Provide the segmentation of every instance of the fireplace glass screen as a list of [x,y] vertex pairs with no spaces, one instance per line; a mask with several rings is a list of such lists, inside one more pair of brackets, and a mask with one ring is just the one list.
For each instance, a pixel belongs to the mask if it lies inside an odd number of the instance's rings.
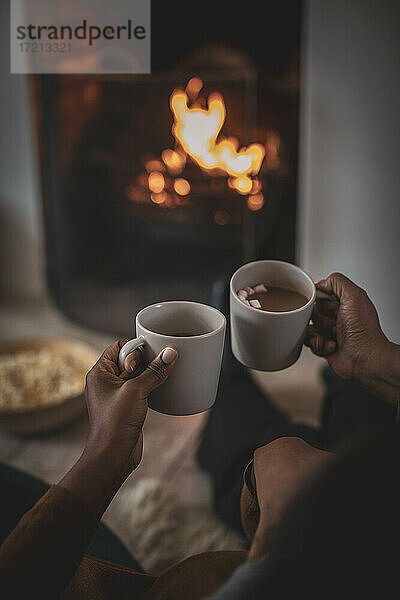
[[[257,68],[231,64],[208,70],[197,68],[170,70],[148,76],[35,76],[35,87],[47,244],[47,260],[49,287],[58,306],[69,316],[83,324],[123,335],[132,333],[131,317],[143,306],[162,300],[181,299],[209,302],[214,283],[226,281],[234,270],[245,261],[260,258],[293,259],[297,120],[297,95],[273,89],[262,83]],[[253,143],[261,144],[264,155],[258,175],[251,177],[251,189],[238,190],[234,178],[220,169],[204,169],[185,151],[173,132],[174,116],[169,102],[176,89],[184,90],[193,106],[204,110],[215,93],[223,98],[226,113],[218,139],[234,140],[237,152]],[[265,98],[260,104],[260,87]]]

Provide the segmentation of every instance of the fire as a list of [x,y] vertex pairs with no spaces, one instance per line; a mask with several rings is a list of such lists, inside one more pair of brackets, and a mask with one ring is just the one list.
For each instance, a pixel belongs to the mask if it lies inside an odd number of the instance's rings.
[[[231,182],[233,187],[241,194],[246,194],[251,190],[253,182],[251,176],[258,175],[265,153],[265,147],[260,144],[252,144],[247,147],[243,147],[238,150],[239,144],[235,138],[222,138],[217,141],[226,117],[226,110],[223,97],[215,93],[208,96],[208,109],[188,106],[189,97],[186,91],[175,90],[172,95],[170,103],[174,118],[173,133],[177,141],[188,155],[202,168],[207,171],[219,170],[233,178]],[[199,82],[196,82],[196,91],[201,87]]]
[[186,162],[186,158],[184,154],[171,149],[165,149],[162,153],[162,158],[164,162],[171,174],[178,174],[182,171],[184,167]]
[[[198,77],[192,77],[187,84],[185,90],[175,90],[170,97],[170,105],[174,118],[172,132],[176,141],[174,149],[168,147],[162,151],[160,156],[146,155],[143,159],[145,170],[126,191],[127,197],[135,203],[144,203],[149,200],[163,208],[175,208],[191,204],[192,185],[188,180],[184,171],[189,157],[207,173],[213,176],[222,175],[226,177],[212,177],[209,187],[214,193],[222,193],[226,184],[232,189],[247,197],[247,208],[252,211],[259,211],[265,204],[261,181],[257,177],[265,157],[264,170],[279,167],[279,133],[274,131],[268,132],[266,144],[253,143],[243,148],[235,137],[225,137],[221,133],[226,117],[226,109],[223,97],[217,93],[210,94],[208,98],[200,94],[204,82]],[[215,223],[224,227],[230,220],[230,215],[226,210],[216,210],[214,217]]]

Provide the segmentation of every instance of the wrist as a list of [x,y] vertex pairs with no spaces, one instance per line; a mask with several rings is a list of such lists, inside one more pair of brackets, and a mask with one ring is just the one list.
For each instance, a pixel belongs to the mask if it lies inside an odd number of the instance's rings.
[[387,346],[389,343],[386,337],[382,335],[382,337],[369,342],[367,346],[360,355],[354,369],[354,380],[355,382],[365,386],[368,382],[380,376],[383,372],[388,352],[388,348]]
[[103,513],[122,484],[130,473],[121,457],[109,451],[110,450],[107,446],[95,447],[87,445],[78,461],[75,464],[59,483],[59,485],[67,489],[83,501],[96,519],[100,519]]
[[400,390],[400,345],[394,343],[387,340],[383,357],[379,372],[377,372],[376,376]]
[[359,368],[355,378],[356,382],[370,390],[373,393],[394,406],[397,404],[398,395],[400,388],[400,346],[390,341],[385,337],[381,342],[375,345],[364,362]]
[[101,465],[114,472],[125,470],[139,441],[140,435],[134,435],[132,431],[127,432],[119,430],[118,432],[104,431],[103,430],[97,431],[89,431],[82,457],[89,460],[94,463]]

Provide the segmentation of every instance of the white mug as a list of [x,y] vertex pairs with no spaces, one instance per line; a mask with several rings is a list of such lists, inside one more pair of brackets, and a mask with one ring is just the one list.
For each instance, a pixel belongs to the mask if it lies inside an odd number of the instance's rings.
[[205,411],[214,404],[218,386],[225,336],[226,320],[223,314],[211,306],[189,301],[160,302],[142,309],[136,316],[136,338],[129,341],[121,348],[119,355],[119,365],[122,371],[125,357],[137,348],[141,347],[145,366],[165,347],[172,346],[178,350],[179,357],[167,381],[151,393],[149,400],[149,407],[160,413],[179,416],[196,414]]
[[[230,284],[230,305],[232,349],[234,356],[244,365],[255,370],[266,371],[275,371],[284,369],[295,363],[301,352],[308,324],[311,317],[314,302],[316,298],[316,289],[313,281],[310,276],[297,266],[289,263],[273,260],[262,260],[246,264],[241,267],[233,274]],[[239,299],[237,292],[247,286],[251,287],[260,283],[295,290],[304,295],[308,300],[302,307],[286,312],[271,312],[258,309],[248,305]]]

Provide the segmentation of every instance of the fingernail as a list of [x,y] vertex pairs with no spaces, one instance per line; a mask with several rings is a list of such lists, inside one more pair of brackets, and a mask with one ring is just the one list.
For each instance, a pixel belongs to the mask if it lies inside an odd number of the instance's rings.
[[166,364],[170,364],[174,361],[177,356],[177,352],[174,348],[168,347],[163,351],[163,352],[161,356],[162,361]]

